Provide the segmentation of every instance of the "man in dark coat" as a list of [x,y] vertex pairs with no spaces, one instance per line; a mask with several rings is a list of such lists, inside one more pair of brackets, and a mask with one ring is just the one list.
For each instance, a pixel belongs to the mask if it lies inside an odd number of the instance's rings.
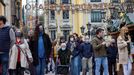
[[2,69],[2,74],[0,75],[7,75],[8,67],[9,60],[9,56],[10,48],[12,48],[12,47],[15,43],[16,38],[15,40],[15,34],[12,28],[8,25],[6,23],[7,20],[6,19],[4,16],[0,16],[0,58]]
[[42,25],[38,25],[35,30],[35,48],[37,51],[37,55],[39,63],[38,64],[36,68],[37,72],[37,74],[35,75],[44,75],[45,71],[44,73],[47,64],[48,62],[49,56],[51,52],[52,45],[50,40],[49,35],[44,32],[44,29]]

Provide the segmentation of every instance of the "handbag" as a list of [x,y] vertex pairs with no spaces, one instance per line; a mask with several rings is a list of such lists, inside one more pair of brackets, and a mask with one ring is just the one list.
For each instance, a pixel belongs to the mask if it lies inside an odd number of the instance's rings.
[[26,57],[27,61],[30,66],[31,62],[28,57],[28,55],[20,48],[21,47],[17,45],[17,46],[20,50]]
[[30,71],[27,69],[24,71],[24,75],[31,75]]
[[[28,55],[20,48],[21,47],[17,45],[17,46],[20,50],[26,57],[27,61],[30,67],[31,62],[28,57]],[[30,70],[27,68],[25,68],[24,73],[24,75],[31,75]]]

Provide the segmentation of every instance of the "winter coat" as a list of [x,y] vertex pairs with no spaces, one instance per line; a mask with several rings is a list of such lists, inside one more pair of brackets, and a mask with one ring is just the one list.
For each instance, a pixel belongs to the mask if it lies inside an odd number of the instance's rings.
[[[43,38],[45,50],[45,54],[44,54],[46,59],[46,63],[48,63],[48,60],[51,53],[52,48],[52,44],[50,40],[49,35],[45,33],[43,33]],[[38,46],[39,34],[38,35],[36,40],[35,38],[35,49],[38,50]],[[38,54],[38,53],[37,52],[37,54]]]
[[107,53],[106,46],[101,44],[103,43],[101,42],[104,42],[104,39],[102,38],[100,38],[96,36],[96,37],[93,38],[92,43],[94,55],[96,57],[106,57],[107,55]]
[[116,59],[118,52],[117,46],[115,45],[111,46],[111,44],[108,48],[107,46],[108,59],[108,60],[112,62],[112,61],[116,61]]
[[35,41],[33,37],[29,37],[29,43],[28,41],[29,47],[30,48],[33,58],[33,65],[36,66],[37,66],[39,62],[38,59],[38,54],[36,49],[35,48]]
[[91,44],[89,43],[82,43],[80,48],[81,48],[82,57],[89,58],[93,56],[93,49]]
[[70,63],[70,59],[71,51],[66,49],[66,50],[63,51],[61,48],[58,52],[59,60],[60,58],[61,65],[68,65]]
[[[67,45],[67,49],[70,50],[73,57],[74,58],[77,56],[81,56],[81,54],[80,43],[79,42],[75,42],[75,46],[72,46],[74,45],[70,42],[68,42]],[[72,49],[73,49],[73,50],[72,51]]]
[[[24,39],[24,43],[23,44],[19,45],[20,48],[22,49],[20,50],[21,52],[20,52],[20,63],[22,68],[23,67],[23,68],[28,68],[28,66],[29,64],[28,64],[28,61],[27,61],[26,54],[28,56],[28,58],[32,58],[32,55],[31,53],[27,41]],[[9,69],[16,69],[16,66],[17,66],[17,58],[18,58],[18,47],[16,46],[16,44],[14,44],[9,53]],[[23,50],[23,52],[21,50]],[[23,53],[23,52],[25,52]],[[24,53],[25,53],[25,54]]]
[[127,43],[120,35],[117,39],[118,52],[119,56],[119,64],[127,64],[128,62],[128,52]]

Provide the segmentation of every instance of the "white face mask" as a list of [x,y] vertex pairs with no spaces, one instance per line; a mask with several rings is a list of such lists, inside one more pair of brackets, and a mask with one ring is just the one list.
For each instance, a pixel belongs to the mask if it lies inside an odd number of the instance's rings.
[[86,44],[87,43],[91,42],[89,40],[85,40]]
[[66,50],[66,48],[62,48],[61,47],[62,51]]
[[70,38],[70,41],[74,41],[74,38]]

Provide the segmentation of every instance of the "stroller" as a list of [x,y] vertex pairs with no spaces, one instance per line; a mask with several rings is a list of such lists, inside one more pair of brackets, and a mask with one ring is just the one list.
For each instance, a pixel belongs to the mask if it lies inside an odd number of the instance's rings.
[[56,62],[56,66],[55,75],[69,75],[70,73],[70,67],[69,69],[70,65],[70,52],[69,51],[67,52],[63,52],[62,54],[62,50],[60,53],[60,51],[58,52],[59,54],[58,53],[59,57],[57,57]]

